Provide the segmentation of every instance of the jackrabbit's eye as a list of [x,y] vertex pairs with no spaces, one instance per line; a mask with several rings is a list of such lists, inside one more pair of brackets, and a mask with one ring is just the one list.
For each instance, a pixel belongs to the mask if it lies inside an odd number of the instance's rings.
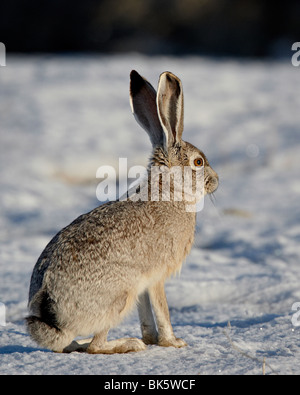
[[200,158],[196,158],[194,161],[194,165],[197,167],[199,167],[203,166],[204,162],[202,158],[198,157]]

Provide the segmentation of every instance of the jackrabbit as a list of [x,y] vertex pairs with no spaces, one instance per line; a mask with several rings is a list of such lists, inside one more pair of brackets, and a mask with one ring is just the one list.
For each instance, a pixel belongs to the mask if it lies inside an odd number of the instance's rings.
[[[29,307],[31,315],[26,318],[28,332],[39,345],[57,352],[84,351],[91,353],[121,353],[144,350],[147,344],[178,347],[186,346],[184,340],[175,337],[170,320],[164,285],[166,278],[180,269],[183,262],[190,251],[193,243],[196,218],[196,210],[186,210],[191,201],[174,198],[174,184],[171,183],[170,200],[159,198],[155,200],[129,199],[106,203],[79,217],[55,236],[44,249],[33,270],[29,293]],[[150,83],[133,70],[130,75],[130,101],[133,113],[136,119],[149,135],[153,148],[148,170],[148,176],[154,166],[166,169],[176,166],[180,168],[189,167],[192,171],[192,182],[199,168],[203,170],[204,194],[214,192],[218,185],[218,177],[201,151],[181,139],[183,131],[183,93],[181,81],[173,73],[165,72],[160,76],[157,93]],[[143,340],[129,338],[107,341],[107,332],[126,316],[137,302]],[[92,341],[84,344],[72,340],[79,336],[85,336],[93,334]],[[151,191],[151,181],[147,183]],[[153,307],[155,320],[152,313]]]

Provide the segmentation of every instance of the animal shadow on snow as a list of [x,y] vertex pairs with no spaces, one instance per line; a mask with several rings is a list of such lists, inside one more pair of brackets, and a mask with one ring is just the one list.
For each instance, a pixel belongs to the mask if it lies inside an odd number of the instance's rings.
[[26,354],[39,351],[47,352],[51,352],[51,351],[44,349],[36,348],[28,346],[28,347],[23,346],[19,345],[10,345],[6,346],[0,347],[0,355],[11,354],[17,353]]

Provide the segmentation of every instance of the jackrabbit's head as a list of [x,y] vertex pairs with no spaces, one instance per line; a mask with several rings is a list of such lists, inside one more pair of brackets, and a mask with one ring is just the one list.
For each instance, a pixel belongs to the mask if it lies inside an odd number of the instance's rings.
[[130,86],[130,100],[132,111],[136,119],[149,135],[153,148],[153,154],[149,165],[171,168],[179,167],[192,169],[194,179],[201,168],[204,194],[214,192],[218,186],[218,175],[210,166],[204,153],[191,144],[182,140],[183,129],[184,109],[183,91],[180,79],[170,72],[165,72],[160,75],[157,93],[149,82],[133,70],[130,75],[131,79]]

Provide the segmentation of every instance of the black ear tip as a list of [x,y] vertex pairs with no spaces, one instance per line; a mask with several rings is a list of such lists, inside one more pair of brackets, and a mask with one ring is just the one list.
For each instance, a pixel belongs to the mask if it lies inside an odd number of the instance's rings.
[[130,77],[131,79],[136,77],[134,76],[138,76],[139,75],[136,70],[132,70],[130,73]]
[[134,70],[132,70],[130,74],[130,91],[132,96],[133,96],[138,93],[144,84],[145,82],[143,78],[144,77],[141,77],[139,73],[138,73]]

